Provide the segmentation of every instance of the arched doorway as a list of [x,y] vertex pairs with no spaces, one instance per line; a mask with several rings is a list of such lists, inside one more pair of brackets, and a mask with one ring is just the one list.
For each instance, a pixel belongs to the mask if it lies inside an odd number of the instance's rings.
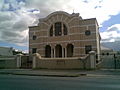
[[67,57],[72,57],[73,55],[73,50],[74,46],[72,44],[68,44],[67,47]]
[[62,46],[60,45],[56,45],[55,49],[56,57],[62,57]]
[[50,58],[51,56],[51,47],[48,45],[46,45],[45,50],[45,56],[46,58]]

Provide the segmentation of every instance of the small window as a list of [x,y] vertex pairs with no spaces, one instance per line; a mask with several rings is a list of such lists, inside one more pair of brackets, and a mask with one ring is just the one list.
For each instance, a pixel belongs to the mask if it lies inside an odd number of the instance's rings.
[[88,54],[89,54],[90,51],[92,51],[92,46],[91,45],[87,45],[86,47],[85,45],[85,53]]
[[35,53],[36,53],[37,49],[38,48],[32,48],[32,54]]
[[33,40],[36,40],[37,38],[37,36],[33,35]]
[[85,35],[88,35],[86,36],[91,35],[91,33],[88,29],[86,32],[85,30]]

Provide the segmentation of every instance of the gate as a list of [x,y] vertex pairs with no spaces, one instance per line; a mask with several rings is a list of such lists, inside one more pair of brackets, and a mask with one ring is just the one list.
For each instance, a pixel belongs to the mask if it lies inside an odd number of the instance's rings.
[[21,59],[21,68],[25,69],[29,69],[32,68],[32,61],[29,60],[29,56],[22,56]]
[[120,69],[120,55],[114,54],[108,54],[106,55],[100,55],[101,57],[102,63],[101,61],[101,66],[102,68],[111,69]]

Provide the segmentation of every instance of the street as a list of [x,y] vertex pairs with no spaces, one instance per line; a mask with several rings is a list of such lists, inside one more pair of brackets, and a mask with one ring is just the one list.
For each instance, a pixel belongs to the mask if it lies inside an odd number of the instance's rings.
[[27,76],[21,75],[23,76],[17,75],[0,75],[0,90],[120,90],[120,76],[90,76],[73,77],[51,77],[35,76]]

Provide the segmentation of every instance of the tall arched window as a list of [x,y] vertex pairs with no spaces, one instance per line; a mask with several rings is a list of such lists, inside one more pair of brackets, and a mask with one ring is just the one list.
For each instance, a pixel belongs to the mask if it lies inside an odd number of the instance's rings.
[[67,35],[68,31],[67,33],[67,28],[65,24],[63,24],[63,31],[64,35]]
[[50,58],[51,56],[51,47],[48,45],[46,45],[45,50],[45,56],[46,58]]
[[55,25],[55,36],[61,36],[62,34],[62,23],[60,22],[56,22]]
[[57,22],[53,24],[50,28],[50,30],[49,35],[52,36],[56,36],[67,35],[68,33],[67,28],[65,24],[61,22]]
[[56,57],[62,57],[62,46],[60,45],[56,45],[55,49]]
[[50,29],[50,36],[53,36],[53,24]]
[[67,57],[72,57],[73,55],[73,50],[74,46],[72,44],[68,44],[67,47]]

